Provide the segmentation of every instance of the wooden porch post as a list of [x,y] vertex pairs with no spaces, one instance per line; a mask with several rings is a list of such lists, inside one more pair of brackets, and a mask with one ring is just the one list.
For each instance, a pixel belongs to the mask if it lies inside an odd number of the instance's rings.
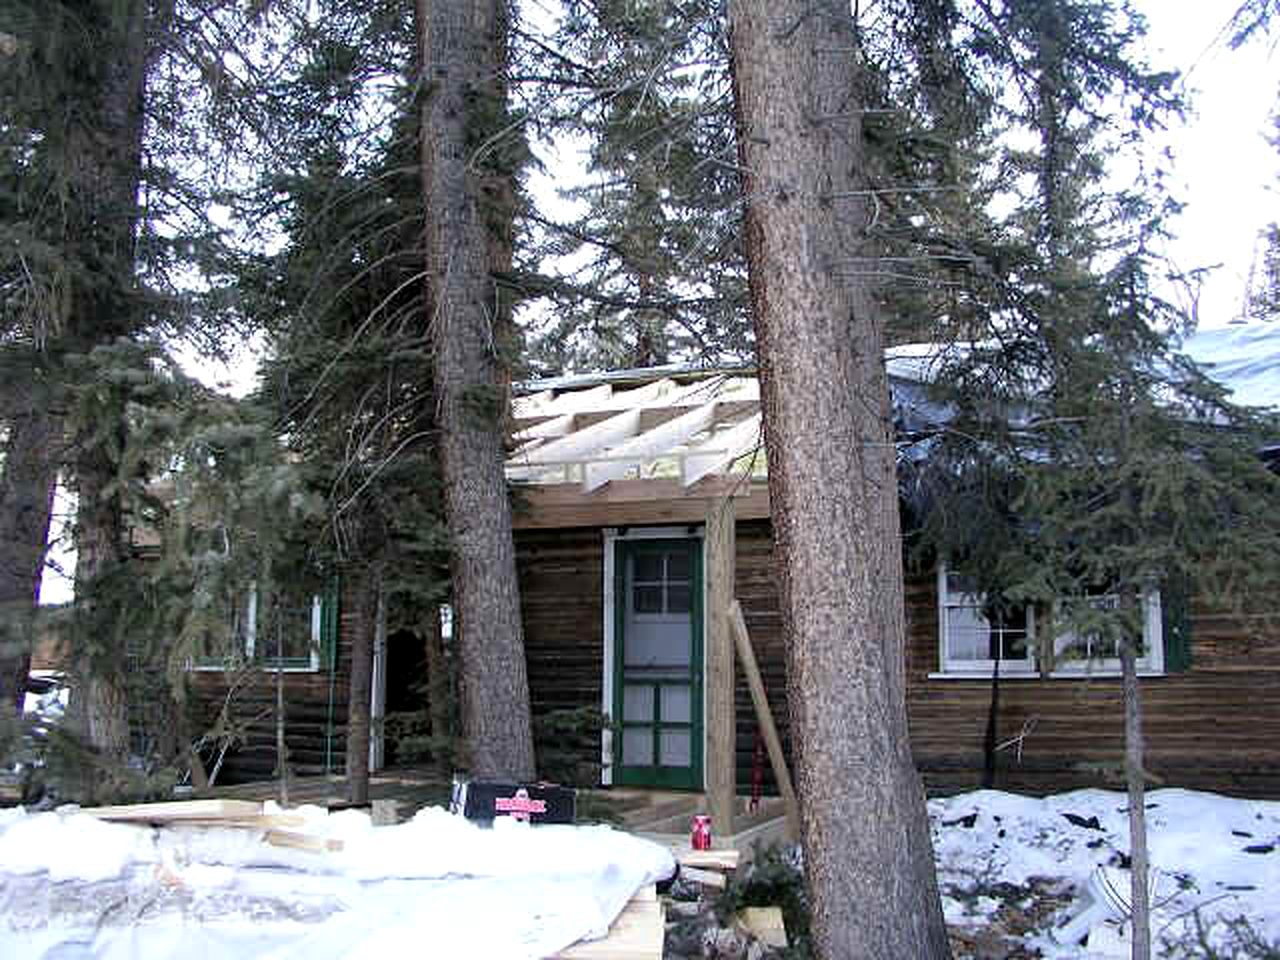
[[706,616],[707,632],[706,655],[706,707],[707,753],[704,765],[709,814],[712,818],[713,836],[729,836],[734,832],[735,761],[734,644],[730,608],[735,596],[735,513],[733,497],[709,500],[706,524]]

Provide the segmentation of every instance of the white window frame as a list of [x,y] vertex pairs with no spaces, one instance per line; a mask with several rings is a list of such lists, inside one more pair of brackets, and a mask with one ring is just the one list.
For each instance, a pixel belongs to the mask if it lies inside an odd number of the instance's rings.
[[[948,585],[948,566],[940,562],[937,569],[938,649],[940,672],[929,676],[935,678],[950,678],[959,677],[972,679],[989,678],[993,673],[997,661],[989,658],[982,659],[954,658],[949,655],[949,610],[954,607],[974,605],[954,602],[950,598],[971,597],[976,595],[949,592]],[[1026,606],[1027,636],[1027,655],[1019,660],[999,660],[1001,677],[1039,677],[1034,609],[1030,604]]]
[[[1161,596],[1158,586],[1152,585],[1143,590],[1141,602],[1143,606],[1143,655],[1137,659],[1137,670],[1140,675],[1164,675],[1164,653],[1163,618]],[[1063,662],[1059,661],[1058,654],[1075,639],[1072,631],[1055,632],[1053,641],[1054,659],[1050,677],[1092,677],[1119,676],[1122,670],[1119,657],[1092,657],[1088,659],[1075,659]],[[1117,594],[1100,594],[1099,599],[1115,597]]]

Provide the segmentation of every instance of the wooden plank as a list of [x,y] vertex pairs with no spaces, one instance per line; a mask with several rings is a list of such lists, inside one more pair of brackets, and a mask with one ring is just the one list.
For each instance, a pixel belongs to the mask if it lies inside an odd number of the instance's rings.
[[325,838],[283,830],[268,830],[263,839],[270,845],[285,848],[297,849],[313,852],[340,852],[343,848],[343,840]]
[[687,849],[675,851],[676,859],[681,866],[725,870],[732,870],[738,867],[740,856],[740,851],[732,849],[696,850]]
[[611,925],[607,936],[598,940],[580,942],[553,955],[558,960],[661,960],[665,935],[665,911],[651,885],[641,890],[627,905]]
[[738,520],[769,517],[769,497],[767,483],[739,478],[731,480],[709,478],[688,491],[683,490],[678,480],[667,479],[615,481],[587,495],[583,494],[579,484],[521,485],[516,487],[517,506],[513,513],[513,528],[523,530],[658,524],[701,523],[705,518],[707,498],[718,495],[734,496]]
[[627,410],[599,423],[547,443],[533,450],[515,455],[507,461],[507,473],[514,479],[533,472],[541,465],[575,462],[590,458],[592,454],[600,453],[608,447],[636,434],[640,424],[639,411]]
[[239,800],[202,799],[196,800],[106,806],[83,808],[80,812],[105,820],[127,822],[165,823],[197,820],[208,821],[253,818],[263,816],[263,804],[259,802]]
[[762,419],[758,409],[754,414],[730,428],[712,436],[686,453],[682,468],[682,482],[688,486],[709,475],[719,471],[760,444],[762,440]]
[[704,592],[707,604],[706,671],[705,695],[706,755],[704,762],[706,792],[713,831],[725,835],[732,835],[735,807],[735,723],[733,639],[729,611],[735,588],[735,512],[733,499],[727,498],[708,503],[705,532],[706,582]]
[[180,821],[171,821],[174,825],[252,829],[292,828],[306,826],[307,818],[296,814],[266,814],[261,816],[207,819],[184,819]]
[[775,905],[765,907],[745,907],[735,915],[735,922],[739,927],[766,946],[777,948],[787,948],[788,941],[781,909]]
[[542,421],[520,430],[514,436],[515,440],[521,442],[539,439],[557,438],[569,435],[574,429],[575,415],[571,413],[554,417],[548,420]]
[[649,460],[671,455],[673,448],[710,426],[715,417],[716,405],[712,401],[620,444],[609,451],[609,462],[587,464],[584,471],[583,491],[588,493],[611,481],[624,477],[629,470]]
[[780,741],[757,664],[740,603],[736,599],[731,602],[729,613],[738,653],[750,690],[753,703],[775,778],[784,801],[789,837],[793,840],[799,837],[799,806],[783,753]]
[[691,867],[681,866],[679,872],[679,876],[684,879],[708,887],[716,889],[725,889],[727,881],[724,875],[718,872]]

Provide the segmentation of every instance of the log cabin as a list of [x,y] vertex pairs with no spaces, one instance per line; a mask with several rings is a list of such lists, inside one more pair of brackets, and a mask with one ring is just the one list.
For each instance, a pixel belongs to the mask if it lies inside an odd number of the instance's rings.
[[[730,809],[734,796],[780,788],[763,753],[775,744],[789,756],[785,659],[773,554],[757,380],[749,369],[709,371],[671,367],[526,383],[513,402],[514,441],[506,467],[511,486],[530,693],[534,713],[598,706],[612,721],[584,759],[598,762],[600,785],[704,791],[711,811]],[[1040,794],[1087,786],[1116,786],[1124,735],[1116,651],[1092,648],[1083,656],[1051,656],[1035,633],[1046,612],[1029,609],[993,621],[960,572],[938,565],[909,572],[905,587],[907,704],[913,753],[926,787],[935,794],[974,788],[983,780],[993,665],[1000,660],[995,787]],[[1280,634],[1268,603],[1242,614],[1219,609],[1201,598],[1176,598],[1154,586],[1144,601],[1141,669],[1149,772],[1162,784],[1280,798]],[[341,772],[349,651],[347,624],[358,599],[339,591],[314,599],[300,654],[282,664],[289,714],[290,762],[298,772]],[[897,347],[886,356],[899,431],[924,429],[946,414],[928,400],[929,352]],[[383,631],[376,645],[372,715],[385,714],[389,689],[404,687],[417,659]],[[231,777],[267,776],[276,761],[269,726],[259,722],[226,766]],[[274,696],[265,671],[236,694],[268,714]],[[207,705],[226,697],[226,678],[207,670],[196,682]],[[377,768],[387,749],[376,736],[370,759]]]

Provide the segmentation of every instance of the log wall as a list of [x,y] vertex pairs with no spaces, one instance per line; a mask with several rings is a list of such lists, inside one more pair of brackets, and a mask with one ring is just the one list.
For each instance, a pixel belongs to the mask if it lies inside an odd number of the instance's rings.
[[[344,774],[351,645],[356,607],[349,592],[349,582],[344,580],[339,603],[339,624],[336,662],[332,671],[323,664],[318,671],[283,672],[286,742],[289,768],[294,776]],[[233,783],[274,778],[277,768],[276,729],[276,673],[268,669],[256,669],[243,676],[248,681],[237,687],[230,708],[236,720],[245,724],[246,740],[229,750],[216,782]],[[199,670],[189,673],[194,731],[208,730],[213,724],[230,688],[231,675],[220,671]]]
[[[1149,771],[1166,784],[1250,796],[1280,797],[1280,614],[1263,609],[1238,617],[1200,603],[1191,609],[1192,660],[1189,671],[1142,679]],[[536,713],[602,704],[604,539],[600,528],[516,531],[532,710]],[[995,787],[1031,793],[1050,793],[1086,786],[1117,787],[1123,729],[1119,678],[1006,678],[1001,682],[997,737],[1002,742],[1025,736],[999,753]],[[931,794],[973,789],[981,783],[990,682],[930,677],[938,670],[936,579],[931,571],[909,578],[906,590],[908,711],[914,757]],[[292,770],[301,775],[343,771],[352,605],[344,589],[330,711],[330,671],[286,674],[286,726]],[[785,652],[768,520],[744,520],[736,528],[736,587],[780,735],[789,752]],[[237,716],[249,719],[248,741],[228,755],[220,781],[269,778],[276,769],[274,673],[260,670],[235,698]],[[739,670],[735,686],[736,776],[739,794],[751,793],[756,721],[747,685]],[[208,722],[227,691],[226,675],[204,671],[191,674],[196,719]],[[598,744],[591,738],[580,745],[582,764],[598,762]],[[759,761],[766,794],[777,792],[767,761]]]
[[[1159,779],[1150,784],[1212,790],[1243,796],[1280,797],[1280,634],[1274,617],[1255,615],[1237,619],[1197,602],[1191,610],[1192,659],[1189,670],[1141,679],[1148,771]],[[1123,755],[1123,716],[1120,678],[1003,678],[1000,684],[997,741],[1007,743],[1026,731],[1021,741],[999,752],[994,787],[1042,795],[1087,786],[1119,788]],[[936,578],[931,574],[909,580],[906,600],[909,640],[907,658],[908,706],[914,757],[931,794],[974,789],[980,785],[984,764],[983,749],[991,691],[990,681],[929,678],[938,668]]]
[[[1236,618],[1201,604],[1192,608],[1192,665],[1187,671],[1142,679],[1149,771],[1167,784],[1251,796],[1280,797],[1280,617],[1260,611]],[[599,529],[519,531],[517,540],[532,702],[535,711],[600,704],[603,649],[603,535]],[[997,732],[1000,743],[1027,735],[999,753],[995,787],[1040,794],[1090,786],[1117,788],[1123,733],[1119,678],[1047,678],[1002,680]],[[909,578],[906,588],[908,713],[914,757],[930,793],[948,793],[980,786],[990,689],[988,680],[937,679],[938,662],[936,577],[929,571]],[[740,600],[780,734],[789,752],[785,654],[769,523],[750,519],[737,524],[737,596]],[[739,793],[750,794],[756,722],[747,686],[739,671],[736,686],[736,774]],[[765,793],[777,792],[767,761],[761,757]],[[584,746],[584,760],[594,760],[599,751],[593,743]]]

